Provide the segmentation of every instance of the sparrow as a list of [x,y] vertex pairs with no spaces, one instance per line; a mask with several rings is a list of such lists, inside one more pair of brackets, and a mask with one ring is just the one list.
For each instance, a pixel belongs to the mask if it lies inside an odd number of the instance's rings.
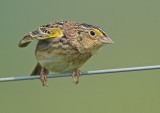
[[35,30],[31,32],[30,32],[21,39],[18,45],[20,47],[25,47],[33,41],[38,39],[38,43],[35,51],[35,55],[38,62],[31,74],[32,75],[40,75],[40,79],[42,83],[43,86],[47,86],[47,79],[46,75],[50,72],[59,73],[72,73],[73,83],[78,85],[79,81],[79,77],[81,76],[81,72],[79,69],[82,65],[104,45],[109,44],[114,44],[114,43],[104,31],[100,27],[83,23],[74,22],[70,21],[58,21],[52,23],[41,26]]

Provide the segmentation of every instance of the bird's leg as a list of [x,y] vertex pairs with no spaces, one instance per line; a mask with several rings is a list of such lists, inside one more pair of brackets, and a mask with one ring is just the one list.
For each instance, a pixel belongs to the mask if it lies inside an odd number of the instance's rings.
[[76,81],[76,77],[75,76],[76,72],[74,71],[76,71],[75,69],[72,73],[73,83],[77,82]]
[[[77,69],[72,72],[73,83],[78,84],[79,82],[79,78],[81,75],[81,71]],[[76,76],[75,77],[75,75],[76,75]]]
[[76,84],[80,83],[79,82],[79,78],[81,75],[81,71],[79,70],[77,70],[77,75]]
[[42,67],[40,74],[40,79],[42,83],[43,86],[48,86],[47,79],[45,71],[46,70]]

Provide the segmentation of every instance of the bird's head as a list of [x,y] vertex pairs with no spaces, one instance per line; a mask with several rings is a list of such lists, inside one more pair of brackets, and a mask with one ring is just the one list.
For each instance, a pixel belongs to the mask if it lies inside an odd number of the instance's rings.
[[82,24],[78,24],[78,35],[77,40],[79,44],[80,45],[81,45],[80,47],[84,52],[85,50],[90,51],[88,50],[95,52],[102,46],[106,44],[114,44],[114,43],[104,31],[100,28],[96,26],[90,25],[84,23]]

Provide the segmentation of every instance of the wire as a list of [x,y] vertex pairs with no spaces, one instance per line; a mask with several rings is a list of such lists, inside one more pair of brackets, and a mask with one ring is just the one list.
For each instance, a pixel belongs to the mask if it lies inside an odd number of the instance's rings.
[[[124,72],[135,71],[150,70],[160,69],[160,65],[153,65],[155,66],[150,66],[134,67],[126,68],[112,69],[102,70],[98,70],[92,71],[82,72],[82,75],[92,75],[97,74],[112,73]],[[37,75],[33,76],[26,76],[12,77],[0,78],[0,82],[14,81],[23,80],[39,79],[40,79],[40,75]],[[48,78],[64,77],[70,76],[73,74],[69,73],[65,73],[63,74],[51,74],[47,75],[47,79]]]

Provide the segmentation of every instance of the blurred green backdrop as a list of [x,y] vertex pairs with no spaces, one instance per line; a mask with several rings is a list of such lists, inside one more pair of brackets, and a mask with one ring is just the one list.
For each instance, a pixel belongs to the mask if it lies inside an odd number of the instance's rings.
[[[84,22],[102,27],[116,43],[115,45],[106,45],[81,68],[82,71],[103,69],[127,67],[137,66],[154,65],[160,64],[160,0],[77,0],[9,0],[0,0],[0,71],[0,77],[25,76],[29,75],[36,63],[34,53],[36,42],[34,42],[26,48],[20,49],[17,45],[20,39],[27,33],[37,28],[38,26],[52,22],[62,20],[69,20],[79,22]],[[81,77],[79,85],[73,85],[71,77],[48,79],[49,87],[42,87],[39,80],[20,81],[0,83],[0,112],[3,113],[160,113],[160,70],[151,70],[153,71],[130,72],[98,75]]]

